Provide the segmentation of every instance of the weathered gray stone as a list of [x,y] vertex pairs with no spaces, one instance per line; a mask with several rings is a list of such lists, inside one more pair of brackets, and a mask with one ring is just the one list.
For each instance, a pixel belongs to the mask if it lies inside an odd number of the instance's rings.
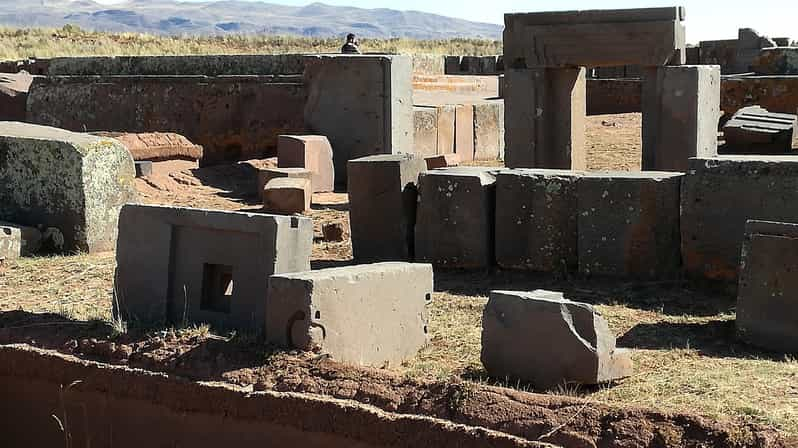
[[653,280],[677,278],[680,272],[680,249],[679,230],[681,173],[665,172],[643,172],[633,173],[587,173],[578,181],[578,236],[579,272],[586,275],[624,277]]
[[474,104],[474,160],[503,160],[505,152],[505,110],[503,101],[488,101]]
[[420,157],[409,154],[371,156],[349,161],[349,170],[351,174],[348,187],[350,207],[350,221],[354,259],[361,261],[403,261],[412,260],[414,253],[414,227],[416,218],[417,184],[419,174],[426,169],[426,162]]
[[550,12],[505,14],[504,54],[506,67],[520,68],[545,67],[573,67],[577,66],[598,67],[628,65],[663,66],[677,54],[681,53],[679,62],[684,63],[685,45],[684,27],[681,23],[684,18],[684,9],[679,7],[661,8]]
[[113,249],[116,241],[119,211],[123,204],[136,200],[136,194],[134,185],[135,169],[130,153],[117,140],[70,132],[60,129],[14,122],[2,122],[0,126],[0,186],[0,219],[27,226],[57,228],[63,236],[61,250],[95,252]]
[[414,153],[423,156],[433,156],[437,154],[437,136],[438,132],[437,119],[437,108],[433,107],[419,106],[414,106]]
[[258,170],[258,179],[257,190],[258,194],[261,198],[266,184],[273,179],[280,178],[293,178],[306,179],[312,183],[312,173],[308,170],[304,168],[267,168]]
[[126,56],[94,57],[67,57],[50,59],[47,74],[51,76],[73,75],[140,76],[168,76],[191,75],[223,76],[228,75],[283,75],[303,73],[305,54],[260,54],[258,55],[191,55],[169,56]]
[[454,148],[459,160],[466,161],[470,161],[474,160],[474,127],[475,123],[474,118],[474,106],[470,104],[458,105],[455,108],[455,133],[454,137],[455,143]]
[[281,135],[278,139],[278,167],[283,168],[305,168],[312,173],[311,183],[313,192],[330,192],[334,191],[335,175],[333,161],[333,150],[328,139],[324,136],[301,135]]
[[24,256],[28,256],[36,254],[42,243],[42,233],[37,229],[32,227],[20,226],[10,223],[0,221],[0,260],[4,260],[8,261],[17,259]]
[[632,375],[632,362],[629,350],[615,348],[615,339],[603,317],[590,305],[566,300],[561,293],[546,291],[521,292],[491,291],[490,298],[483,314],[483,321],[481,361],[490,375],[497,378],[511,378],[530,382],[538,388],[547,389],[570,383],[585,384],[596,384],[611,381]]
[[798,75],[798,47],[775,47],[761,49],[758,57],[753,61],[752,68],[756,74],[763,75]]
[[495,169],[476,167],[453,167],[424,172],[419,177],[419,199],[415,233],[415,252],[417,261],[430,262],[437,266],[452,268],[469,268],[474,269],[490,267],[494,261],[494,249]]
[[367,55],[324,55],[308,57],[306,61],[305,79],[308,95],[304,116],[306,126],[314,132],[328,137],[335,152],[335,176],[338,182],[346,183],[347,160],[378,154],[412,153],[414,136],[411,64],[409,56]]
[[504,88],[505,108],[505,157],[507,168],[540,168],[581,170],[586,168],[585,137],[586,91],[585,68],[548,69],[536,68],[532,69],[510,69],[506,71]]
[[687,275],[693,279],[715,280],[734,284],[738,278],[739,259],[746,221],[752,219],[786,222],[798,222],[798,160],[789,156],[721,156],[710,159],[691,159],[689,169],[683,181],[681,207],[682,258]]
[[263,207],[265,212],[279,214],[300,214],[310,210],[312,191],[311,183],[308,179],[285,177],[281,177],[270,180],[265,186],[263,192]]
[[273,274],[309,270],[313,233],[312,221],[308,218],[157,206],[127,205],[122,209],[119,225],[120,236],[116,252],[117,268],[115,290],[117,297],[116,311],[126,320],[154,326],[166,324],[208,323],[217,328],[258,332],[263,329],[268,298],[268,277]]
[[725,143],[724,149],[726,152],[756,154],[769,154],[788,153],[792,151],[794,131],[798,124],[798,115],[792,114],[782,114],[770,112],[759,106],[752,106],[739,109],[723,127]]
[[786,353],[798,353],[798,274],[798,224],[760,221],[747,221],[741,257],[741,269],[736,311],[736,325],[739,336],[745,341],[769,350]]
[[577,238],[577,183],[582,173],[570,171],[518,169],[499,171],[496,182],[496,261],[501,268],[516,269],[565,274],[578,271]]
[[431,265],[403,263],[380,263],[272,276],[269,282],[269,300],[266,310],[266,341],[274,345],[326,354],[341,362],[377,367],[396,366],[415,355],[428,341],[428,313],[426,306],[430,302],[433,289],[433,274]]
[[720,113],[720,70],[719,66],[700,65],[696,66],[682,66],[648,67],[644,68],[642,101],[643,123],[642,169],[649,171],[683,171],[687,169],[688,159],[692,157],[713,157],[717,155],[717,132]]

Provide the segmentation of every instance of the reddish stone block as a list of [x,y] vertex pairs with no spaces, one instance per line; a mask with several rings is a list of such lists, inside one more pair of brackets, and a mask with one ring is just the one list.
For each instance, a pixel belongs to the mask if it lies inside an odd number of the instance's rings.
[[333,151],[328,139],[324,136],[307,135],[303,136],[295,135],[280,135],[278,141],[278,168],[305,168],[312,172],[312,192],[330,192],[334,190],[334,183],[335,177],[333,161]]

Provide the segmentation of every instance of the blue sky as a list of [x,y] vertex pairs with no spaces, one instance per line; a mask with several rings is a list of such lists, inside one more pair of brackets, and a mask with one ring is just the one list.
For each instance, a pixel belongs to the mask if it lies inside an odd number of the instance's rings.
[[[636,8],[658,6],[668,6],[680,4],[687,8],[687,24],[688,42],[696,43],[700,40],[734,38],[739,27],[750,27],[772,37],[788,37],[798,40],[798,0],[728,0],[724,1],[708,0],[657,1],[607,0],[600,2],[581,0],[485,0],[479,1],[463,0],[323,0],[322,3],[370,8],[387,8],[405,10],[417,10],[482,22],[503,23],[503,13],[510,12],[549,11],[579,9],[593,9]],[[296,5],[310,4],[313,0],[269,0],[273,3]],[[103,3],[123,3],[119,0],[94,0]]]

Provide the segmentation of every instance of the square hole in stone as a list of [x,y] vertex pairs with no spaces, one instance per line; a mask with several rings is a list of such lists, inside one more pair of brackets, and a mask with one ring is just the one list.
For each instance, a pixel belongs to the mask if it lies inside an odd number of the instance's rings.
[[200,306],[201,310],[225,313],[229,314],[234,285],[232,266],[206,263],[203,268],[202,296]]

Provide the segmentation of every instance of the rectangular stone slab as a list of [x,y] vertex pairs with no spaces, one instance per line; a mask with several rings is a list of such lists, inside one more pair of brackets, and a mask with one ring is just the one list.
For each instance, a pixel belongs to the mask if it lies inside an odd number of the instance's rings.
[[52,250],[68,252],[99,252],[113,249],[116,243],[119,212],[124,203],[135,201],[137,195],[134,185],[135,171],[133,159],[122,143],[114,139],[72,132],[57,128],[14,122],[0,122],[0,218],[21,225],[42,228],[45,232],[57,234]]
[[305,168],[312,173],[311,183],[313,192],[330,192],[334,191],[335,175],[333,161],[333,150],[328,139],[324,136],[314,135],[279,135],[278,140],[278,168]]
[[330,355],[334,360],[353,364],[379,367],[396,366],[415,355],[428,341],[428,315],[427,308],[433,289],[433,273],[431,265],[394,262],[326,269],[316,271],[277,275],[270,277],[269,300],[266,310],[266,342],[274,345]]
[[496,261],[501,268],[548,272],[562,275],[577,271],[578,265],[577,240],[577,182],[582,174],[572,171],[519,169],[500,171],[496,178]]
[[531,383],[538,388],[546,389],[572,383],[583,384],[596,384],[628,376],[632,373],[632,363],[629,351],[615,348],[615,338],[604,319],[591,305],[566,300],[562,293],[538,290],[530,292],[502,291],[491,291],[489,300],[483,312],[481,361],[490,375],[495,378],[516,379]]
[[578,236],[579,272],[584,275],[623,277],[652,280],[677,278],[680,272],[679,214],[681,173],[651,172],[586,173],[578,182]]
[[505,146],[505,109],[503,101],[489,101],[474,104],[474,160],[504,160]]
[[687,276],[695,280],[714,280],[733,285],[737,282],[740,256],[746,221],[752,219],[782,222],[798,222],[798,160],[789,156],[721,156],[710,159],[690,159],[688,172],[683,181],[681,207],[682,256]]
[[31,227],[20,226],[10,223],[0,221],[0,260],[10,261],[25,256],[33,255],[40,249],[42,242],[42,234],[38,229]]
[[494,262],[495,182],[495,169],[479,167],[453,167],[424,172],[419,176],[419,198],[416,224],[415,245],[417,261],[429,262],[439,267],[480,269],[490,267]]
[[736,311],[736,326],[738,334],[743,340],[760,347],[776,352],[794,354],[798,353],[798,274],[798,224],[757,221],[748,221],[742,250],[741,271]]
[[437,126],[438,115],[437,108],[433,107],[419,106],[414,106],[414,148],[413,153],[423,156],[433,156],[437,154],[437,134],[438,124]]
[[426,169],[426,162],[420,156],[409,154],[371,156],[349,161],[349,168],[351,175],[349,179],[350,222],[353,254],[357,261],[406,261],[412,259],[414,252],[414,229],[416,217],[418,175]]
[[268,277],[275,273],[304,271],[309,269],[313,234],[312,221],[308,218],[182,208],[163,206],[125,205],[120,216],[120,237],[117,248],[117,270],[115,290],[118,295],[117,310],[126,321],[134,321],[148,326],[173,325],[188,323],[208,323],[219,329],[233,329],[256,333],[263,330],[268,289]]

